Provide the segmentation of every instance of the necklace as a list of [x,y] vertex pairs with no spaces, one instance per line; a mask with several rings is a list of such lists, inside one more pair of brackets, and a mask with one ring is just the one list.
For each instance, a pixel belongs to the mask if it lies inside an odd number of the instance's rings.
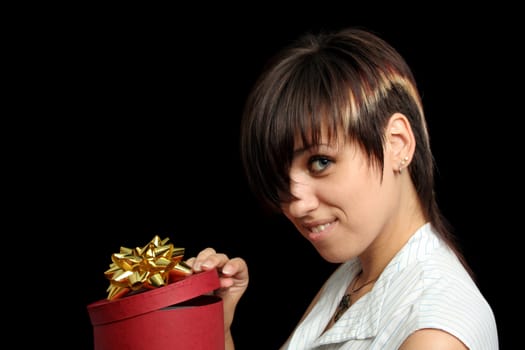
[[354,279],[353,285],[354,285],[350,291],[342,297],[342,298],[336,310],[334,317],[334,322],[337,322],[338,320],[349,307],[350,307],[351,303],[351,296],[355,294],[363,288],[368,285],[377,281],[378,277],[370,280],[366,282],[360,286],[356,288],[355,289],[355,285],[357,282],[362,273],[362,270]]

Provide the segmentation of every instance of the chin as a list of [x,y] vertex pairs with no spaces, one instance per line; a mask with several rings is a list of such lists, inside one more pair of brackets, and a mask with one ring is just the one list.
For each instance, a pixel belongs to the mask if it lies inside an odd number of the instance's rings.
[[338,264],[347,261],[347,259],[345,259],[339,255],[329,251],[321,249],[317,249],[317,251],[322,258],[326,261],[330,263],[334,263]]

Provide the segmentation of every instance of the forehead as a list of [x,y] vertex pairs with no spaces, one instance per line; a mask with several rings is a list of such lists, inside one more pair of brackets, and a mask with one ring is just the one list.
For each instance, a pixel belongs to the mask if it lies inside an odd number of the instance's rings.
[[313,149],[321,147],[328,147],[332,148],[342,146],[348,140],[348,136],[345,131],[341,128],[334,129],[327,126],[326,123],[321,123],[320,128],[308,128],[304,130],[299,130],[295,133],[294,140],[294,150],[303,149]]

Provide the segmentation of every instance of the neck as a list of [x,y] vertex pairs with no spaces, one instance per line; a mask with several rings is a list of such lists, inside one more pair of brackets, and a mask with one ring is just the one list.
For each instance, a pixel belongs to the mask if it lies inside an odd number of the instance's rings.
[[351,295],[357,294],[360,291],[366,287],[376,282],[379,277],[379,275],[373,278],[369,279],[365,279],[361,278],[362,276],[362,271],[363,273],[362,269],[355,278],[349,289],[348,294]]
[[424,225],[426,221],[422,217],[418,216],[417,218],[413,217],[409,221],[396,223],[384,228],[372,243],[359,257],[362,271],[360,274],[361,283],[378,277],[396,254],[397,254],[420,227]]

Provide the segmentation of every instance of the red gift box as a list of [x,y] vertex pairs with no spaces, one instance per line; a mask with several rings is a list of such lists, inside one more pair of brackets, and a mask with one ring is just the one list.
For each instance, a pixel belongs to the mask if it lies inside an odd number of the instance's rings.
[[130,295],[114,300],[102,300],[89,304],[87,307],[93,329],[95,350],[121,350],[126,349],[135,350],[173,349],[196,350],[224,350],[224,324],[222,299],[209,293],[220,287],[219,277],[216,270],[208,271],[188,276],[181,280],[161,287]]

